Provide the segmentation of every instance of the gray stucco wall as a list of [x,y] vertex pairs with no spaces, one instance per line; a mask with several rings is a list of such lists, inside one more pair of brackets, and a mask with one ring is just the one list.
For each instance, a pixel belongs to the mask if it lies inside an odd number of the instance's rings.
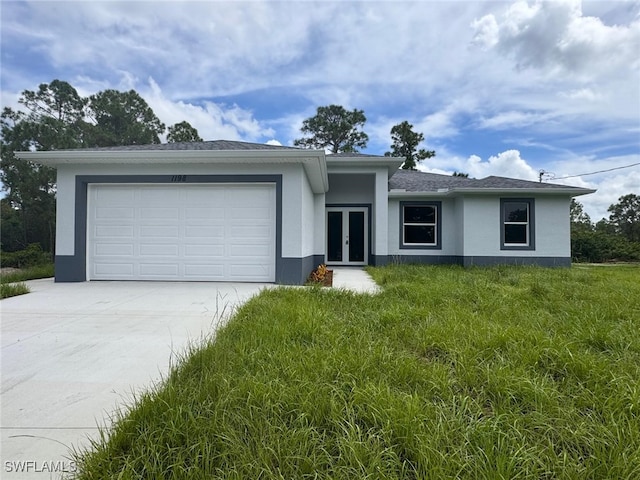
[[[571,264],[569,206],[570,200],[569,196],[551,195],[533,197],[535,204],[534,226],[535,238],[535,248],[531,250],[501,250],[501,241],[500,198],[511,198],[522,197],[517,195],[509,196],[472,195],[456,197],[411,197],[393,198],[389,200],[389,249],[388,261],[424,263],[449,263],[465,265],[520,264],[536,264],[548,266],[566,266]],[[442,201],[442,211],[440,226],[442,233],[441,249],[414,249],[408,250],[400,248],[400,201],[421,200]]]

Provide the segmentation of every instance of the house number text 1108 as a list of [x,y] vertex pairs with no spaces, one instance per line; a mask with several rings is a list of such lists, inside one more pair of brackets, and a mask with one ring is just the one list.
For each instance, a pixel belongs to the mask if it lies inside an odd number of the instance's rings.
[[186,182],[187,180],[187,176],[185,175],[173,175],[171,178],[171,182]]

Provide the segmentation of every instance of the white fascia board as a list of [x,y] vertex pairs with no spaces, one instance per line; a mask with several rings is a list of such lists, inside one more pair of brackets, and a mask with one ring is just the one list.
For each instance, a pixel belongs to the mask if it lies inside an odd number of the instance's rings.
[[150,164],[292,164],[302,164],[307,175],[314,193],[325,193],[328,189],[328,179],[327,168],[324,151],[316,150],[299,151],[295,150],[142,150],[77,150],[67,151],[60,150],[54,151],[15,152],[16,156],[21,159],[52,167],[64,165],[119,164],[139,165]]
[[401,167],[405,160],[397,157],[381,157],[359,156],[350,157],[342,156],[333,158],[328,155],[326,159],[329,173],[344,173],[344,169],[351,169],[352,172],[363,173],[374,170],[377,168],[383,167],[387,169],[389,179]]

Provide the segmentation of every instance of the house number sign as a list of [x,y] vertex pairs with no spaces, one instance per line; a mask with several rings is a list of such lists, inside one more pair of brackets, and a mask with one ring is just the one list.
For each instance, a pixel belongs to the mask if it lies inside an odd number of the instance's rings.
[[185,175],[173,175],[171,178],[171,182],[186,182],[187,180],[187,176]]

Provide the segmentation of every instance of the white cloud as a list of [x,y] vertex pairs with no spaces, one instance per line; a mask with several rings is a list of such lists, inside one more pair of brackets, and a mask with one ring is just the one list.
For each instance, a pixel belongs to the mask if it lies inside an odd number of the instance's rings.
[[522,127],[546,122],[550,120],[553,114],[546,114],[535,112],[511,111],[502,111],[490,117],[481,117],[477,123],[479,128],[485,128],[502,130],[503,129],[512,129],[515,127]]
[[522,158],[519,150],[508,150],[489,157],[486,161],[479,156],[474,154],[465,159],[458,156],[453,155],[446,151],[437,150],[437,156],[426,161],[419,165],[419,170],[434,173],[440,173],[451,174],[455,171],[464,173],[468,173],[471,178],[484,178],[490,176],[498,176],[516,178],[526,180],[538,180],[538,171],[531,167],[527,161]]
[[466,164],[467,170],[471,177],[480,178],[492,175],[530,180],[538,180],[538,172],[531,167],[521,156],[519,150],[507,150],[489,158],[487,161],[483,161],[479,156],[473,155],[468,159]]
[[583,15],[581,0],[557,0],[548,2],[538,1],[532,3],[518,1],[510,5],[499,18],[492,13],[474,21],[472,25],[475,30],[474,43],[487,48],[495,48],[513,57],[520,68],[539,68],[563,74],[567,72],[593,77],[607,76],[620,69],[637,68],[640,61],[637,54],[640,49],[640,20],[636,19],[628,25],[607,26],[599,18]]
[[222,139],[260,142],[265,138],[272,138],[275,134],[274,130],[261,124],[253,115],[251,111],[243,109],[236,105],[228,106],[206,101],[201,106],[181,101],[173,101],[165,97],[161,89],[151,77],[148,86],[141,93],[159,118],[168,126],[185,120],[198,130],[199,136],[205,140],[213,140]]

